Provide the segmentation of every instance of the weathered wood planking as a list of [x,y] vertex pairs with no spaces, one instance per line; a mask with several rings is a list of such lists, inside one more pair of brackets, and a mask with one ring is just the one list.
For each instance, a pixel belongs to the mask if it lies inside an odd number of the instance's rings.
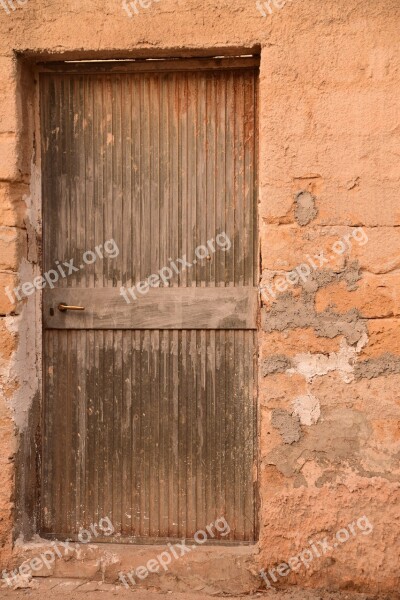
[[[258,295],[258,288],[176,288],[150,289],[146,295],[140,296],[137,291],[137,299],[133,300],[128,293],[129,305],[116,288],[91,289],[81,288],[50,289],[45,291],[43,311],[44,327],[51,329],[257,329]],[[59,304],[82,305],[85,311],[62,311],[58,309]]]
[[[254,431],[256,414],[250,377],[255,377],[253,356],[257,333],[253,331],[198,330],[132,331],[81,330],[77,331],[45,330],[44,335],[44,350],[50,370],[47,381],[45,401],[46,423],[44,442],[46,470],[50,472],[44,489],[42,533],[66,537],[67,531],[76,536],[81,526],[89,526],[103,516],[109,516],[116,530],[115,541],[120,541],[120,535],[131,539],[192,537],[204,521],[207,525],[223,515],[233,530],[227,541],[252,541],[255,536],[253,478],[255,443]],[[242,377],[247,368],[247,381]],[[86,432],[82,439],[83,426]]]
[[[247,63],[178,62],[162,63],[159,69],[151,63],[109,67],[77,66],[75,73],[42,73],[40,78],[41,100],[44,236],[44,273],[66,260],[81,266],[83,253],[113,238],[120,251],[117,257],[100,258],[43,290],[44,386],[41,473],[41,528],[43,536],[74,537],[81,529],[108,515],[115,528],[114,541],[149,541],[190,537],[220,516],[226,517],[232,531],[221,542],[251,542],[257,538],[257,515],[255,497],[257,347],[256,343],[258,267],[256,169],[257,143],[257,64],[252,60]],[[120,287],[144,280],[180,256],[193,263],[196,248],[225,231],[231,246],[172,275],[168,287],[154,288],[128,305],[120,294]],[[59,302],[85,306],[85,312],[58,312]]]

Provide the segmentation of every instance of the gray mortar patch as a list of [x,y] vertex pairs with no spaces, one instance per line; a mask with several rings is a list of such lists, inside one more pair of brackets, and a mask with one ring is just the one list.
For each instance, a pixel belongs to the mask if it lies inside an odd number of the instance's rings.
[[313,326],[316,334],[319,337],[333,338],[342,334],[350,345],[356,345],[367,332],[367,326],[364,320],[362,320],[357,309],[352,309],[344,314],[340,314],[336,313],[330,309],[327,309],[321,313],[315,313],[313,322]]
[[361,278],[360,265],[358,260],[348,261],[342,273],[340,273],[340,279],[346,282],[348,291],[353,291],[358,288],[357,283]]
[[297,222],[300,226],[304,226],[308,224],[317,216],[318,212],[315,205],[316,200],[314,196],[306,191],[301,191],[296,195],[295,202],[296,203],[294,215]]
[[299,441],[301,434],[301,430],[299,417],[291,415],[287,410],[273,409],[272,414],[271,423],[274,428],[278,430],[283,439],[284,443],[289,444]]
[[369,359],[356,363],[354,369],[354,375],[356,380],[365,379],[372,379],[383,375],[396,374],[400,374],[400,357],[391,353],[385,353],[380,356],[381,357]]
[[284,373],[288,369],[292,368],[294,365],[291,359],[290,359],[284,355],[273,355],[264,359],[262,365],[262,375],[265,377],[271,374],[276,373]]
[[325,337],[331,339],[342,334],[350,345],[356,344],[367,332],[367,327],[365,321],[361,319],[359,313],[356,309],[352,309],[344,314],[335,313],[332,309],[327,309],[320,313],[316,313],[313,301],[305,296],[297,300],[291,292],[286,292],[279,297],[272,307],[270,311],[263,310],[262,317],[262,324],[263,330],[269,333],[276,330],[283,331],[288,329],[307,328],[313,328],[318,337]]
[[312,271],[306,281],[301,281],[299,282],[304,291],[309,294],[317,292],[319,289],[327,286],[334,282],[344,281],[347,285],[347,291],[353,291],[357,289],[357,282],[361,279],[360,266],[358,259],[352,261],[348,261],[340,272],[336,272],[331,269],[319,269],[315,271]]

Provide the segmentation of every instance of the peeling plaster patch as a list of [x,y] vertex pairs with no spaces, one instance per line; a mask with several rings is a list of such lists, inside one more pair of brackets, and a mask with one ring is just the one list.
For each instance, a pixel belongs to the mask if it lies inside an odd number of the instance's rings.
[[306,191],[302,191],[296,195],[295,219],[300,226],[304,226],[308,224],[317,216],[318,212],[315,206],[315,197],[310,193]]
[[[6,379],[18,381],[19,386],[8,403],[12,411],[15,424],[20,432],[24,431],[28,424],[30,408],[39,388],[39,381],[38,374],[40,370],[38,366],[41,360],[41,349],[38,341],[34,343],[38,337],[36,333],[38,325],[41,321],[41,317],[38,294],[34,294],[22,303],[21,315],[15,316],[9,316],[4,319],[7,329],[12,333],[18,334],[18,345],[8,365]],[[31,281],[38,273],[38,269],[24,259],[20,268],[21,281]]]
[[296,398],[293,402],[293,414],[298,416],[302,425],[310,426],[318,422],[320,415],[320,405],[319,401],[314,395],[308,394],[309,395],[300,396]]
[[[42,318],[41,314],[40,293],[35,293],[18,305],[19,315],[6,317],[5,322],[9,331],[18,335],[18,345],[8,365],[8,378],[17,381],[19,386],[8,403],[13,413],[14,422],[20,433],[25,430],[29,422],[29,413],[34,399],[38,397],[40,386],[42,352],[41,339]],[[41,274],[38,262],[38,253],[40,245],[41,201],[41,184],[40,165],[31,162],[32,175],[30,186],[30,195],[23,195],[26,207],[25,225],[28,239],[27,258],[23,258],[20,264],[19,273],[21,283],[32,280]]]
[[285,410],[273,409],[272,414],[271,423],[273,427],[279,431],[285,444],[291,444],[298,441],[301,435],[300,420],[297,415],[293,416]]
[[351,382],[354,378],[354,365],[357,354],[357,348],[348,345],[343,339],[339,352],[332,352],[328,355],[322,354],[313,354],[309,353],[296,355],[293,359],[295,367],[287,371],[292,374],[296,373],[300,373],[307,381],[311,381],[315,376],[322,376],[332,371],[338,372],[346,383]]
[[342,340],[339,351],[328,353],[330,355],[305,353],[294,356],[292,360],[295,366],[287,371],[290,374],[300,373],[307,381],[311,381],[314,377],[323,376],[332,371],[338,372],[342,378],[344,382],[349,383],[354,380],[354,372],[357,355],[367,343],[368,338],[365,333],[355,346],[349,346],[345,340]]
[[355,379],[364,379],[362,378],[370,379],[378,377],[382,375],[396,374],[400,374],[400,356],[389,353],[385,353],[378,357],[359,362],[355,365],[354,372]]
[[293,366],[293,362],[289,358],[284,355],[274,355],[269,357],[265,358],[262,364],[262,374],[264,377],[271,374],[276,373],[281,373],[285,372]]
[[327,356],[323,354],[300,354],[294,357],[295,368],[289,370],[290,374],[299,373],[309,382],[315,377],[325,375],[331,371],[337,371],[341,374],[343,381],[350,382],[352,378],[353,367],[349,360],[354,360],[355,354],[355,350],[348,346],[354,352],[343,353],[341,349],[338,353],[333,352]]

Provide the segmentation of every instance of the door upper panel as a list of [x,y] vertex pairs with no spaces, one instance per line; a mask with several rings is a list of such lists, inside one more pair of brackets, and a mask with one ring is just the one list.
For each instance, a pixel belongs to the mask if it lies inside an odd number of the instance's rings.
[[[55,269],[56,261],[73,261],[74,270],[68,277],[59,277],[54,287],[93,288],[131,286],[165,267],[171,267],[172,273],[166,285],[172,287],[257,286],[256,185],[256,111],[257,71],[253,69],[231,70],[87,75],[42,73],[41,78],[41,108],[43,135],[43,173],[45,222],[44,227],[44,270]],[[210,258],[199,258],[194,250],[201,246],[208,247]],[[95,259],[90,265],[82,260],[86,251],[94,252]],[[175,259],[186,260],[191,266],[186,268]]]

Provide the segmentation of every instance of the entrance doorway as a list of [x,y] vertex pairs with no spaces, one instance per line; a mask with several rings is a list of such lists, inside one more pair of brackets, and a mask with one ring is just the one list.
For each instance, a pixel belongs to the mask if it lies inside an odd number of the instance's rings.
[[40,75],[43,219],[43,270],[49,277],[43,291],[43,390],[40,523],[43,537],[76,539],[79,530],[108,517],[113,524],[114,536],[103,541],[146,542],[193,537],[196,532],[223,516],[231,529],[219,542],[252,542],[257,538],[256,492],[258,260],[257,209],[257,99],[258,63],[253,59],[202,59],[102,64],[69,64],[45,69]]

